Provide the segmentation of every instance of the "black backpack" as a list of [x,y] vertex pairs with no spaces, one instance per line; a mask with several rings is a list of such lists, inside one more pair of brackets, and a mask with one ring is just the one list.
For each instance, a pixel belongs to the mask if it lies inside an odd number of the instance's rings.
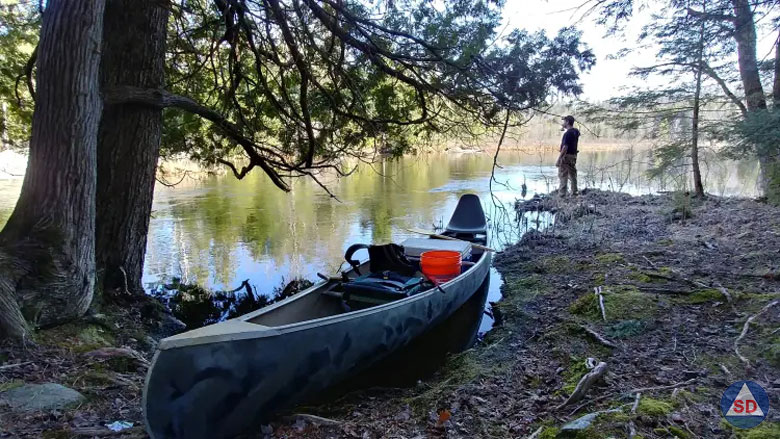
[[383,272],[388,271],[393,272],[406,276],[413,276],[419,269],[419,264],[408,260],[404,253],[404,247],[393,243],[388,244],[378,245],[355,244],[349,247],[345,254],[345,259],[355,270],[359,275],[361,274],[358,268],[360,262],[352,258],[355,252],[362,249],[367,249],[369,254],[370,270],[373,273]]

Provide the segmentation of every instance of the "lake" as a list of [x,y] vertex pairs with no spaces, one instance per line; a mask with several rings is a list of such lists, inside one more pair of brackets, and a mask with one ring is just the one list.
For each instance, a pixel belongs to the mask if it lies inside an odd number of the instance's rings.
[[[420,155],[362,165],[352,175],[340,179],[324,176],[325,182],[336,198],[331,197],[310,179],[295,179],[290,193],[281,192],[258,170],[239,181],[231,175],[186,178],[176,187],[156,186],[143,282],[151,290],[177,276],[185,283],[197,283],[212,289],[233,290],[246,279],[261,293],[270,294],[274,288],[296,278],[317,279],[316,273],[334,274],[339,270],[345,249],[355,242],[371,243],[398,242],[413,235],[408,229],[431,229],[445,225],[461,194],[475,193],[480,196],[491,226],[490,246],[499,249],[518,240],[528,229],[546,227],[553,220],[549,217],[529,215],[518,223],[511,208],[515,200],[523,198],[522,187],[526,186],[525,198],[554,189],[557,185],[556,152],[548,151],[504,151],[499,154],[495,177],[491,185],[493,155],[488,153]],[[686,177],[669,176],[661,180],[649,180],[645,173],[652,160],[648,151],[627,149],[589,152],[586,144],[578,159],[580,188],[594,187],[638,194],[686,188]],[[703,168],[706,190],[715,195],[756,196],[757,163],[753,161],[722,162],[704,157]],[[6,221],[18,197],[21,180],[0,180],[0,225]],[[498,300],[501,282],[498,273],[492,270],[488,301]],[[489,327],[491,322],[485,321],[482,329]]]

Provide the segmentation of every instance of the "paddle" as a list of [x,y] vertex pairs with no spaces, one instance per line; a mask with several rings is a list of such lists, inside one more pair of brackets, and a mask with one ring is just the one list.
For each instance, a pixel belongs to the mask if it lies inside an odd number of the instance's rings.
[[404,229],[407,231],[414,233],[425,235],[436,238],[441,239],[456,241],[468,242],[474,247],[485,251],[489,251],[497,253],[500,251],[485,246],[468,241],[448,236],[433,233],[421,230],[413,229]]

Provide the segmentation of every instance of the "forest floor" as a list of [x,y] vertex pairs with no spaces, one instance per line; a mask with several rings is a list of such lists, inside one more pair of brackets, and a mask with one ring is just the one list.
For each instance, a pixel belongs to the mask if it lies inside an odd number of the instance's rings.
[[[502,301],[494,306],[503,321],[475,347],[450,357],[437,373],[409,388],[369,388],[348,393],[328,403],[292,410],[322,417],[281,417],[246,437],[325,438],[537,438],[623,438],[635,431],[635,438],[705,438],[780,439],[780,412],[773,407],[761,427],[747,430],[732,429],[722,418],[719,399],[730,384],[747,378],[763,386],[776,406],[780,389],[780,272],[780,209],[753,200],[710,198],[699,202],[679,193],[640,197],[590,190],[576,199],[541,198],[518,204],[518,211],[541,210],[556,212],[556,225],[543,232],[528,233],[519,243],[496,256],[495,265],[503,276]],[[77,408],[47,413],[13,414],[0,407],[0,437],[41,438],[106,437],[105,423],[121,420],[133,421],[135,428],[109,437],[143,437],[139,403],[145,368],[143,358],[94,355],[95,349],[118,345],[151,356],[155,341],[140,331],[134,335],[128,328],[154,328],[154,322],[143,313],[127,312],[120,320],[86,323],[40,333],[38,345],[27,349],[0,347],[0,390],[27,382],[58,382],[84,393],[88,400]],[[565,404],[585,373],[587,358],[606,363],[607,372],[578,401]],[[561,431],[563,425],[590,413],[588,427],[578,431]],[[602,292],[603,314],[595,292]]]

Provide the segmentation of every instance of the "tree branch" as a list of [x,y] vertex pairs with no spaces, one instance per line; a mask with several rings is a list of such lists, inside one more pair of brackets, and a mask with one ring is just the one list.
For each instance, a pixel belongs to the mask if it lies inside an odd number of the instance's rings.
[[33,69],[34,69],[37,58],[38,52],[38,46],[37,44],[25,65],[23,72],[18,75],[16,79],[15,89],[17,100],[21,105],[21,97],[18,92],[19,84],[22,78],[25,78],[27,87],[33,101],[35,101],[36,95],[32,78]]
[[705,13],[707,12],[697,11],[691,8],[686,8],[688,15],[699,18],[707,20],[722,21],[727,21],[732,23],[736,23],[737,17],[733,15],[727,14]]
[[[163,89],[149,89],[127,86],[116,86],[103,91],[105,103],[109,105],[130,104],[146,105],[161,109],[174,107],[198,115],[214,123],[223,133],[241,146],[249,157],[251,166],[257,165],[261,167],[276,186],[285,191],[290,191],[289,186],[283,181],[279,175],[268,163],[267,159],[258,154],[258,150],[277,157],[284,163],[284,159],[277,153],[267,148],[262,147],[252,140],[242,134],[239,128],[212,109],[204,106],[187,97],[173,94]],[[234,172],[238,178],[239,173],[233,168]]]

